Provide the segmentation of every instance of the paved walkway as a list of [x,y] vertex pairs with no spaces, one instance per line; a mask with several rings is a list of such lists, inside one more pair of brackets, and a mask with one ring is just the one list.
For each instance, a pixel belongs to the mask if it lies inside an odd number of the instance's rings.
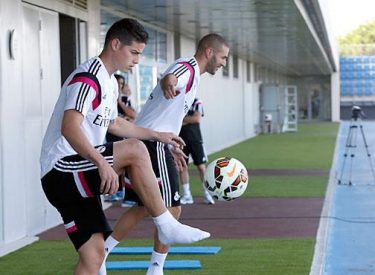
[[[375,180],[372,171],[370,161],[374,161],[374,155],[368,156],[359,127],[356,137],[354,129],[352,140],[357,147],[352,149],[346,145],[349,134],[350,122],[342,122],[337,140],[334,164],[331,172],[330,181],[324,206],[318,234],[317,243],[311,275],[344,275],[375,274]],[[362,123],[370,154],[375,154],[375,122],[362,122]],[[345,157],[345,153],[354,154],[354,157]],[[360,122],[352,125],[360,126]],[[341,185],[337,184],[341,178]]]

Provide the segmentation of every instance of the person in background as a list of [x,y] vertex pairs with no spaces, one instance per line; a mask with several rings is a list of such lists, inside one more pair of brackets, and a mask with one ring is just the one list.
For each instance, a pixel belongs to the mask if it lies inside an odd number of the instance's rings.
[[[136,115],[134,108],[132,108],[131,103],[130,97],[131,93],[130,87],[125,83],[125,78],[120,74],[114,74],[117,81],[119,94],[118,98],[117,103],[118,116],[123,119],[125,119],[131,122],[133,121]],[[118,201],[123,200],[124,194],[124,183],[123,176],[125,175],[120,175],[119,180],[119,189],[115,194],[111,195],[104,195],[104,201],[109,202],[114,202]],[[106,138],[106,142],[114,142],[122,140],[123,138],[112,134],[107,131]]]
[[120,114],[127,120],[131,122],[135,120],[137,113],[133,106],[132,105],[130,97],[131,95],[131,90],[129,85],[125,83],[124,83],[121,95],[120,94],[118,103],[119,109],[119,114]]
[[[125,83],[125,77],[119,74],[116,74],[114,75],[117,81],[119,94],[117,102],[117,106],[118,116],[131,122],[135,119],[136,115],[136,110],[132,107],[130,98],[131,92],[129,85]],[[123,138],[110,134],[112,133],[107,133],[106,138],[107,142],[113,142],[122,140]]]
[[[202,101],[197,98],[195,98],[192,105],[183,120],[183,124],[179,135],[185,142],[186,146],[182,149],[186,156],[191,156],[194,164],[197,168],[202,183],[204,199],[205,203],[210,204],[215,204],[215,202],[204,186],[204,176],[206,168],[205,164],[207,161],[207,157],[205,153],[201,131],[200,126],[201,117],[204,117],[203,105]],[[182,169],[180,173],[180,177],[183,189],[183,195],[181,198],[181,204],[193,204],[194,202],[190,189],[190,180],[188,168],[187,166]],[[187,165],[189,161],[189,158],[186,159]]]

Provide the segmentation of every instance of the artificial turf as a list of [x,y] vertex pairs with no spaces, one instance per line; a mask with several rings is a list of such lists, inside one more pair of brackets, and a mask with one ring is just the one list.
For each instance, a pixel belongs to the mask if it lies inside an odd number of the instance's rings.
[[[165,271],[165,274],[210,274],[295,275],[309,274],[315,243],[315,239],[248,239],[236,240],[210,239],[201,242],[197,245],[208,245],[221,246],[222,250],[217,255],[197,256],[193,255],[185,256],[178,256],[170,255],[167,259],[197,259],[201,261],[203,268],[195,271]],[[261,135],[209,156],[210,160],[223,156],[234,157],[242,161],[250,169],[293,169],[330,170],[338,127],[338,123],[313,123],[311,124],[299,124],[299,132],[268,135]],[[39,241],[22,249],[0,258],[0,274],[9,275],[46,274],[71,274],[77,257],[72,245],[69,241]],[[244,197],[324,197],[328,177],[322,176],[263,176],[251,176],[249,186]],[[192,191],[194,196],[201,196],[202,192],[198,177],[193,174],[191,182]],[[142,245],[151,245],[151,240],[127,240],[123,245],[133,246]],[[110,256],[109,260],[128,259],[149,260],[148,256],[125,257]],[[145,274],[145,271],[126,271],[126,274]],[[124,274],[124,271],[111,271],[107,274]],[[191,170],[196,169],[192,165]]]
[[[228,275],[237,274],[268,275],[295,275],[308,274],[313,253],[314,239],[281,239],[277,240],[259,239],[246,239],[242,240],[234,239],[226,240],[218,239],[210,240],[200,241],[199,245],[216,246],[220,246],[221,250],[218,254],[212,255],[170,255],[167,260],[199,260],[203,268],[195,270],[165,270],[164,274],[196,274],[215,275],[219,274]],[[39,241],[7,256],[0,258],[0,270],[2,275],[62,275],[71,274],[77,258],[73,246],[67,241]],[[107,257],[109,261],[130,260],[149,260],[149,255],[118,255],[112,256]],[[140,246],[151,245],[151,241],[147,240],[128,240],[121,245],[134,246]],[[108,271],[108,274],[145,274],[145,270],[138,270],[136,271]]]

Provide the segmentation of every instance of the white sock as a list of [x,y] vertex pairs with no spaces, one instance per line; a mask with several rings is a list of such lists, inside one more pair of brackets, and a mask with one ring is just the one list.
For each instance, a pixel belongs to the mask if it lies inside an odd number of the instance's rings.
[[184,195],[188,195],[187,196],[191,195],[190,189],[190,185],[189,183],[185,183],[182,185],[183,189]]
[[98,275],[105,275],[107,274],[106,269],[105,263],[107,258],[109,254],[112,250],[119,242],[110,235],[106,240],[105,243],[105,255],[104,260],[100,268]]
[[165,260],[168,254],[166,253],[159,253],[155,251],[153,251],[151,257],[150,264],[147,271],[146,275],[163,275],[163,269]]
[[175,219],[169,211],[165,211],[165,212],[157,217],[153,217],[153,220],[156,226],[158,231],[158,235],[159,239],[163,244],[168,245],[175,243],[187,244],[199,241],[206,238],[210,237],[210,233],[203,231],[199,229],[182,224]]

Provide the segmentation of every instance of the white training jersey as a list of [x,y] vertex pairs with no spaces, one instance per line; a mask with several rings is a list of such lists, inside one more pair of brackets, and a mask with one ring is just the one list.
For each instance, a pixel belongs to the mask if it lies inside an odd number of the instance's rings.
[[117,117],[117,109],[118,87],[116,79],[113,75],[109,75],[104,65],[99,57],[95,57],[80,65],[66,80],[62,88],[43,140],[40,160],[42,177],[52,169],[57,160],[69,155],[78,154],[62,135],[61,130],[62,122],[64,111],[74,109],[81,113],[84,118],[81,125],[81,129],[88,139],[92,146],[96,146],[104,143],[105,137],[110,121]]
[[173,64],[163,73],[162,77],[168,74],[172,73],[177,77],[178,81],[176,88],[179,93],[176,97],[168,100],[165,98],[159,82],[153,90],[145,104],[137,116],[135,123],[140,126],[162,132],[172,132],[177,135],[179,134],[184,116],[188,111],[194,100],[200,80],[200,73],[197,61],[194,57],[190,58],[183,58],[179,59]]

